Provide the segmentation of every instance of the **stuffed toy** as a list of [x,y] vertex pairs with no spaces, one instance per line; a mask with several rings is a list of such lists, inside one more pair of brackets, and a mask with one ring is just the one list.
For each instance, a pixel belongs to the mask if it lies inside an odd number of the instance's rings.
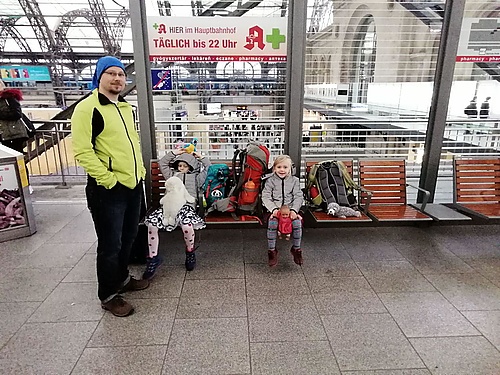
[[355,210],[350,207],[341,206],[334,202],[332,202],[328,204],[327,209],[327,213],[330,215],[341,218],[352,217],[361,217],[361,212]]
[[165,195],[161,198],[160,203],[163,208],[163,224],[166,226],[176,226],[176,217],[182,207],[187,203],[195,203],[195,198],[190,195],[181,179],[175,176],[173,176],[165,181]]
[[185,149],[186,152],[191,154],[192,153],[196,151],[196,147],[198,142],[197,138],[193,138],[192,142],[190,143],[185,143],[181,140],[176,143],[174,147],[175,149],[179,149],[181,148]]
[[195,139],[194,137],[191,143],[188,143],[183,146],[183,147],[186,151],[186,152],[191,154],[192,153],[196,151],[197,141],[196,137]]

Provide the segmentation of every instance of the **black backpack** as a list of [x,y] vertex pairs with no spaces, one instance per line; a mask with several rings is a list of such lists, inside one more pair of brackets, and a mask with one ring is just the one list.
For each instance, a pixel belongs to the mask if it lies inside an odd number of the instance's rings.
[[308,179],[308,184],[306,187],[306,198],[308,193],[311,202],[311,194],[307,190],[307,186],[311,187],[316,186],[321,196],[321,200],[316,198],[314,202],[326,211],[328,204],[333,202],[345,207],[356,207],[357,203],[354,191],[358,186],[353,180],[346,167],[342,162],[333,160],[319,163],[312,168]]

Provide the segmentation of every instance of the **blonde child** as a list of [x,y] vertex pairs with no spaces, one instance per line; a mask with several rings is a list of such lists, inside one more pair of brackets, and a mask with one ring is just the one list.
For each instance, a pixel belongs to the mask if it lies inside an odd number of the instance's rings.
[[[146,270],[144,271],[143,278],[149,280],[153,278],[157,269],[161,265],[162,260],[158,254],[159,241],[158,230],[161,229],[169,232],[174,230],[177,226],[181,227],[184,238],[186,255],[185,266],[187,271],[192,271],[196,265],[195,246],[195,230],[203,229],[205,226],[205,222],[196,212],[196,201],[194,204],[186,203],[180,210],[176,217],[176,221],[175,225],[165,225],[163,222],[163,211],[161,206],[153,212],[145,219],[145,223],[148,227],[148,237],[149,255],[147,259]],[[159,162],[159,166],[163,176],[167,179],[172,176],[176,176],[181,179],[190,195],[197,199],[198,193],[204,182],[207,174],[207,170],[211,163],[209,159],[195,152],[188,154],[184,148],[169,151]]]
[[292,159],[287,155],[280,155],[275,160],[273,166],[273,173],[266,181],[263,189],[262,196],[263,205],[271,212],[271,217],[269,218],[267,234],[268,246],[268,263],[270,267],[276,266],[278,262],[278,251],[276,248],[276,242],[278,227],[278,218],[281,206],[287,205],[290,209],[290,217],[292,221],[292,246],[291,251],[295,264],[302,265],[303,261],[301,248],[302,228],[301,218],[298,213],[303,203],[303,195],[298,177],[292,175]]

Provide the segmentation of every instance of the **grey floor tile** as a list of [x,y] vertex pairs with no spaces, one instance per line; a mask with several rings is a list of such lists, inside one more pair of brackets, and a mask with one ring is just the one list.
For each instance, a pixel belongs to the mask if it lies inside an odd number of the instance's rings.
[[252,364],[252,375],[287,375],[292,374],[315,375],[330,375],[341,374],[329,344],[328,341],[302,341],[298,342],[255,343],[250,344]]
[[[4,248],[0,250],[0,271],[2,275],[7,275],[7,274],[15,272],[15,270],[29,255],[31,251],[22,251],[18,252],[15,250]],[[4,243],[0,245],[5,246]],[[12,241],[7,242],[11,243]]]
[[273,268],[268,267],[267,264],[258,264],[250,263],[245,265],[246,287],[248,295],[291,295],[310,294],[304,275],[300,267],[296,265],[291,266],[280,264]]
[[167,347],[165,346],[128,346],[124,347],[86,348],[71,374],[72,375],[83,375],[118,374],[123,375],[127,374],[142,375],[160,375],[163,364],[163,361]]
[[180,374],[246,374],[250,373],[250,362],[248,340],[248,326],[247,319],[241,318],[218,318],[216,319],[176,319],[168,348],[163,370],[163,375]]
[[312,291],[314,300],[320,315],[331,314],[362,313],[380,313],[387,311],[364,277],[321,277],[319,278],[312,278],[308,280]]
[[[134,297],[145,298],[159,298],[180,297],[183,283],[184,283],[186,272],[183,268],[166,266],[164,263],[158,270],[155,276],[151,281],[149,288],[138,292],[134,292]],[[133,267],[137,277],[142,278],[142,273],[144,272],[145,266]]]
[[259,244],[251,243],[249,244],[244,244],[244,249],[243,254],[245,263],[254,263],[267,264],[267,244]]
[[165,299],[134,299],[126,298],[135,308],[135,313],[125,318],[117,318],[107,312],[100,322],[87,347],[121,346],[132,345],[167,345],[172,328],[176,307],[177,309],[178,299],[171,298]]
[[250,334],[250,342],[298,341],[309,340],[325,340],[326,336],[318,313],[311,297],[307,295],[289,296],[249,296],[247,301],[249,318]]
[[500,353],[483,337],[480,336],[476,337],[432,338],[418,338],[410,339],[412,344],[419,354],[429,369],[431,369],[433,375],[469,375],[473,374],[482,375],[498,375],[500,367]]
[[53,234],[43,234],[39,232],[33,233],[33,235],[9,241],[1,243],[0,254],[0,260],[2,260],[2,264],[6,260],[10,259],[14,260],[18,262],[24,261],[24,257],[28,256],[45,243]]
[[70,268],[19,268],[15,271],[4,276],[3,281],[0,285],[0,302],[12,302],[43,301],[68,273]]
[[55,243],[64,243],[68,242],[68,239],[71,239],[72,243],[85,242],[95,242],[97,238],[91,216],[89,211],[86,210],[74,218],[65,226],[55,233],[54,236],[49,239],[48,242]]
[[66,243],[46,243],[41,246],[33,253],[22,262],[19,266],[21,268],[57,268],[61,267],[70,268],[74,267],[88,250],[92,246],[93,242],[85,243],[71,242],[71,237],[67,237]]
[[[466,238],[447,238],[442,241],[444,247],[462,259],[488,259],[498,257],[500,257],[500,249],[497,243],[493,243],[484,240],[478,241],[473,237],[469,236]],[[495,241],[498,242],[498,237]]]
[[351,244],[349,245],[345,245],[345,248],[354,261],[358,262],[365,261],[397,260],[404,260],[403,255],[388,241],[363,241],[355,245]]
[[497,258],[485,259],[469,259],[465,261],[479,273],[500,288],[500,257]]
[[438,292],[424,292],[422,293],[380,293],[379,296],[404,333],[408,337],[425,337],[479,335],[480,334],[463,316],[456,308],[452,305]]
[[227,278],[239,279],[244,278],[244,264],[242,252],[239,249],[235,252],[227,254],[219,251],[215,252],[211,252],[208,250],[197,250],[197,262],[195,270],[186,274],[186,279],[229,279]]
[[87,254],[97,254],[97,240],[89,249],[87,252]]
[[377,292],[395,292],[418,291],[422,292],[427,291],[435,291],[436,289],[407,261],[380,261],[376,262],[358,262],[357,265],[372,287]]
[[55,322],[78,321],[91,321],[100,320],[103,315],[103,311],[100,305],[97,295],[97,283],[60,283],[52,292],[39,307],[34,314],[30,317],[29,322]]
[[46,204],[34,203],[33,205],[36,217],[35,217],[37,232],[41,234],[47,234],[54,235],[67,225],[72,219],[87,210],[86,205],[63,204],[53,204],[55,203]]
[[[399,250],[410,263],[420,272],[425,275],[430,274],[457,273],[471,273],[475,271],[461,259],[446,249],[433,246],[418,245],[418,244],[411,244],[411,248],[406,248],[400,247]],[[417,249],[413,248],[417,245]]]
[[38,302],[14,302],[12,303],[0,303],[0,323],[0,348],[7,343],[7,342],[14,334],[26,321],[37,308],[41,304]]
[[303,254],[305,261],[302,268],[306,278],[328,276],[340,277],[355,276],[361,276],[361,272],[346,251],[337,249],[329,251],[311,249]]
[[341,370],[408,369],[426,368],[389,314],[352,314],[350,315],[327,315],[322,318],[328,337]]
[[465,311],[463,314],[500,352],[500,311]]
[[433,285],[458,309],[462,311],[467,310],[496,310],[500,309],[500,289],[485,278],[477,273],[471,274],[453,274],[431,275],[426,276]]
[[96,254],[92,254],[87,251],[87,252],[77,263],[63,280],[63,282],[97,282],[96,265]]
[[228,317],[247,317],[247,312],[245,286],[245,279],[222,279],[220,280],[186,280],[183,287],[182,294],[176,316],[176,318],[205,318]]
[[431,375],[430,371],[426,369],[412,369],[408,370],[385,370],[363,371],[342,371],[342,375]]
[[253,229],[246,229],[242,231],[242,245],[244,260],[245,263],[267,263],[267,253],[268,247],[265,228],[257,228]]
[[77,361],[96,326],[98,322],[72,322],[70,323],[35,323],[25,324],[21,328],[0,352],[0,368],[3,374],[31,374],[36,375],[43,374],[64,375],[69,374]]

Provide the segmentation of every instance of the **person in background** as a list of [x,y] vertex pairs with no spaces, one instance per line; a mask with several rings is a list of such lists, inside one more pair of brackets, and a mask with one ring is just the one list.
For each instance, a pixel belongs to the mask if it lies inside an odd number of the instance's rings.
[[159,242],[158,230],[173,231],[176,227],[180,227],[183,234],[185,245],[185,267],[187,271],[191,271],[195,268],[196,262],[195,230],[203,229],[206,226],[204,221],[196,212],[196,205],[203,202],[198,202],[199,192],[205,181],[207,175],[207,171],[211,163],[208,157],[203,156],[195,151],[189,154],[185,148],[178,148],[168,152],[160,159],[159,164],[162,173],[166,180],[172,176],[176,176],[181,179],[190,195],[196,199],[195,203],[186,203],[177,215],[175,225],[165,225],[163,221],[163,211],[161,207],[152,212],[144,221],[148,227],[149,241],[149,255],[144,273],[142,278],[149,280],[153,278],[157,269],[161,265],[162,260],[158,254]]
[[465,108],[464,110],[464,114],[466,114],[468,118],[477,118],[478,114],[477,105],[477,98],[475,95],[472,100],[470,102]]
[[119,94],[124,89],[126,82],[125,68],[121,61],[111,55],[98,59],[93,80],[93,90],[90,96],[83,100],[76,106],[71,120],[73,144],[75,157],[88,174],[86,190],[87,203],[91,213],[98,239],[97,252],[97,266],[98,294],[102,308],[119,317],[128,316],[134,312],[133,306],[122,298],[121,293],[146,289],[149,285],[149,281],[136,279],[130,276],[128,266],[131,248],[138,231],[144,178],[146,173],[143,163],[138,135],[135,128],[132,106]]
[[479,115],[481,119],[485,119],[489,118],[490,108],[489,100],[492,98],[488,96],[489,97],[486,97],[484,102],[481,105]]
[[298,265],[302,265],[303,261],[301,248],[302,228],[302,223],[299,211],[303,203],[303,193],[300,186],[300,179],[292,174],[292,159],[287,155],[280,155],[275,160],[273,166],[273,174],[266,179],[262,193],[262,201],[264,206],[271,214],[268,223],[267,235],[268,245],[268,266],[275,267],[278,262],[278,251],[276,248],[276,243],[279,220],[279,213],[282,206],[287,205],[290,210],[290,218],[292,221],[292,243],[291,252],[294,262]]
[[24,150],[28,139],[32,137],[35,133],[35,129],[31,121],[22,113],[21,104],[23,97],[22,93],[19,89],[9,88],[6,87],[4,82],[0,80],[0,100],[2,102],[0,106],[0,128],[1,130],[3,120],[8,121],[12,124],[12,121],[21,120],[25,123],[24,124],[20,121],[15,125],[19,127],[19,137],[8,139],[3,138],[0,140],[2,144],[21,153],[25,154]]

